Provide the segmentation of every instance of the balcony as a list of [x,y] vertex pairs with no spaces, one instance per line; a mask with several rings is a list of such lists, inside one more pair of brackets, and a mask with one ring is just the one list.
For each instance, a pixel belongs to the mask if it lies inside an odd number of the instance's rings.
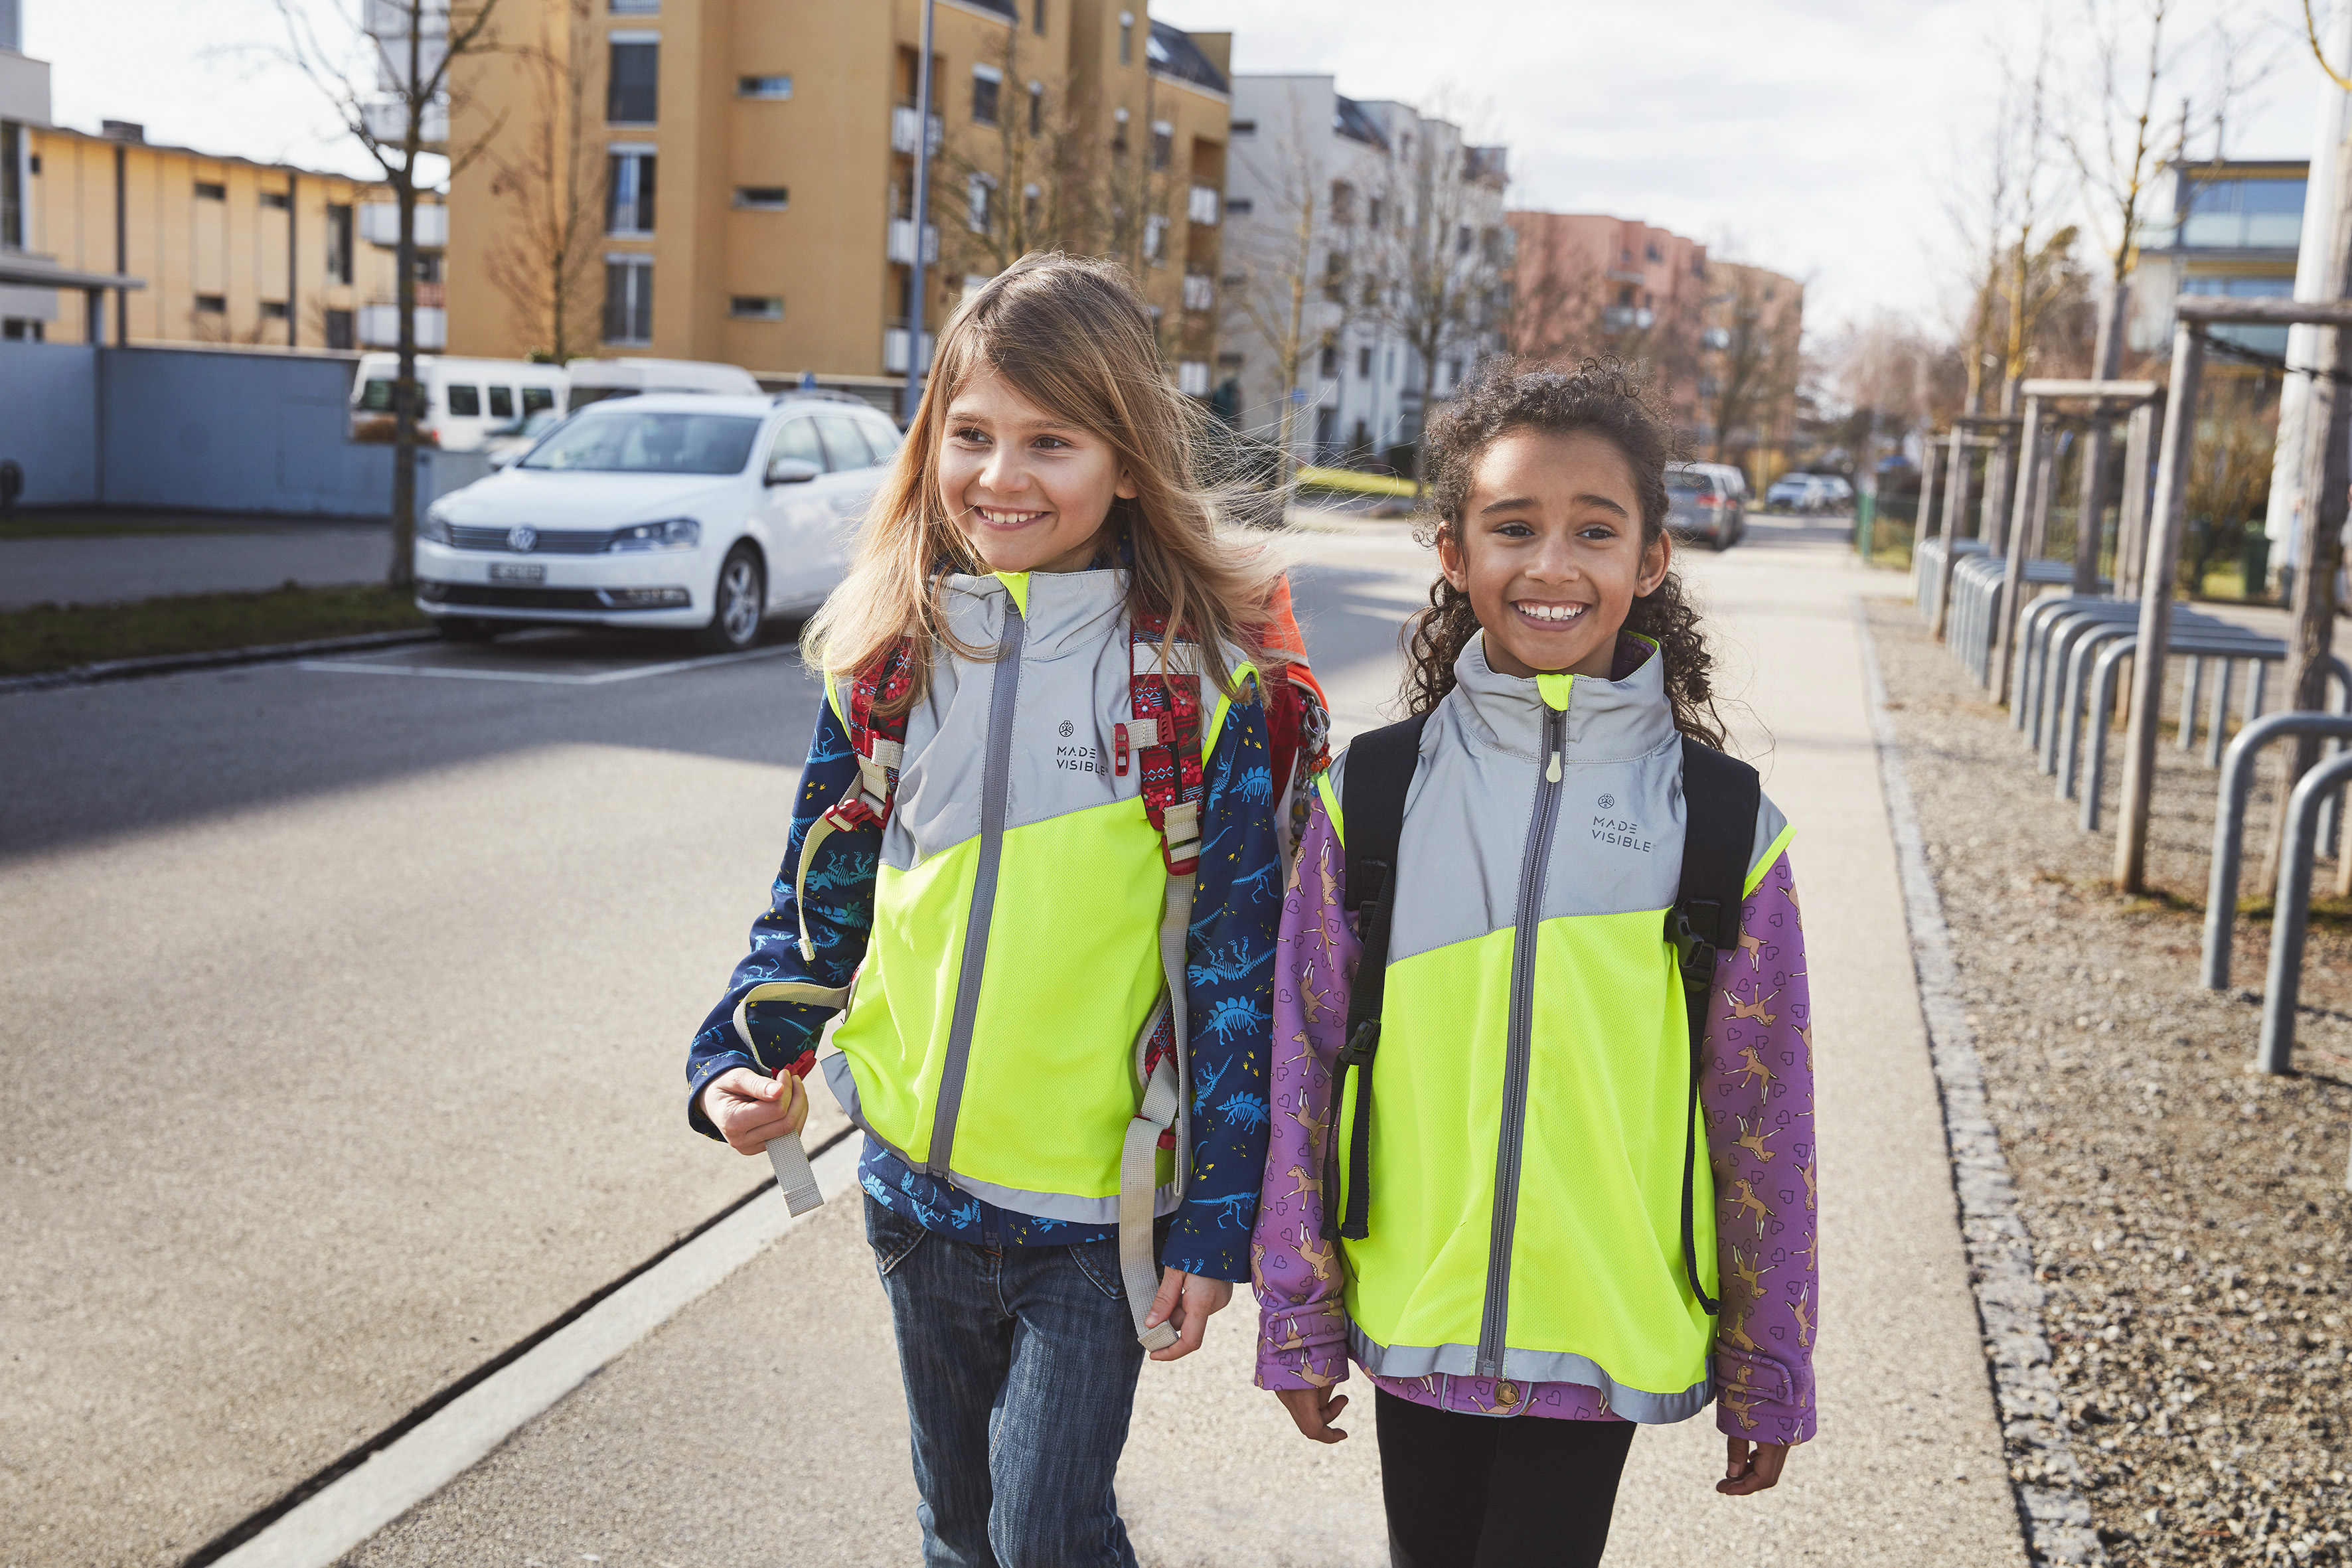
[[[364,242],[386,247],[395,247],[398,242],[398,210],[395,202],[371,202],[362,204],[358,214],[360,236]],[[442,250],[448,244],[448,207],[419,202],[415,212],[415,244],[419,250]]]
[[[904,375],[908,370],[908,330],[903,327],[885,329],[882,360],[885,373]],[[933,334],[925,333],[921,342],[927,365],[934,346]]]
[[[887,258],[890,262],[911,265],[914,259],[915,248],[913,219],[891,219],[888,227],[887,247]],[[926,266],[936,264],[939,253],[939,238],[936,226],[926,224],[923,227],[923,259]]]
[[[361,347],[385,349],[396,347],[398,339],[398,309],[395,303],[369,303],[359,307],[357,326]],[[417,351],[437,353],[446,348],[446,315],[444,308],[419,306],[415,311],[415,336]]]
[[[893,108],[891,117],[891,143],[893,152],[910,154],[916,151],[916,132],[917,112],[910,105]],[[929,152],[936,156],[941,139],[941,121],[936,114],[929,118]]]
[[1645,331],[1653,325],[1655,317],[1651,310],[1628,306],[1611,306],[1602,311],[1602,326],[1611,331]]
[[1188,272],[1183,279],[1182,299],[1183,308],[1189,311],[1207,311],[1214,308],[1215,295],[1215,285],[1213,277],[1204,272]]
[[[372,137],[388,148],[403,146],[407,129],[408,106],[403,99],[389,98],[362,104],[362,121]],[[437,153],[444,150],[448,137],[448,106],[445,98],[425,105],[420,126],[420,146]]]

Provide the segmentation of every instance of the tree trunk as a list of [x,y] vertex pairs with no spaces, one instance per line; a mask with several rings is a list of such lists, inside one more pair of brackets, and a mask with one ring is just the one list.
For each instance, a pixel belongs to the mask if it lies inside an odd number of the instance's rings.
[[1414,503],[1417,509],[1425,498],[1427,480],[1426,439],[1433,399],[1436,360],[1433,354],[1423,354],[1422,358],[1421,381],[1420,428],[1415,437],[1413,468]]
[[[2098,590],[2098,561],[2103,540],[2106,472],[2109,463],[2112,420],[2105,405],[2094,406],[2092,421],[2082,450],[2072,589],[2076,595],[2095,595]],[[2114,278],[2101,301],[2092,374],[2098,380],[2114,380],[2120,362],[2122,316],[2127,298],[2127,282]],[[2116,576],[2121,576],[2120,539]]]

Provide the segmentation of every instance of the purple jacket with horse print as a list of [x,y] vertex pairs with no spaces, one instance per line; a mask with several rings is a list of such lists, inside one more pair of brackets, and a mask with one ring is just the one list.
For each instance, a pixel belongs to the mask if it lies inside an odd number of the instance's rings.
[[[1718,1426],[1725,1433],[1759,1442],[1801,1443],[1815,1435],[1812,1348],[1819,1305],[1811,1027],[1798,905],[1786,854],[1780,854],[1743,905],[1740,942],[1718,956],[1699,1088],[1714,1173],[1723,1306],[1717,1322]],[[1302,837],[1281,916],[1275,976],[1271,1142],[1252,1248],[1253,1278],[1262,1310],[1256,1384],[1270,1390],[1328,1386],[1349,1376],[1349,1329],[1337,1244],[1320,1239],[1324,1204],[1319,1184],[1289,1173],[1324,1169],[1316,1130],[1331,1124],[1329,1100],[1360,943],[1342,903],[1345,853],[1319,801]],[[1375,1378],[1377,1387],[1414,1403],[1465,1413],[1618,1420],[1597,1390],[1569,1383],[1533,1384],[1523,1397],[1498,1401],[1493,1379],[1434,1374],[1410,1379]],[[1748,1391],[1758,1359],[1785,1372],[1785,1400]]]

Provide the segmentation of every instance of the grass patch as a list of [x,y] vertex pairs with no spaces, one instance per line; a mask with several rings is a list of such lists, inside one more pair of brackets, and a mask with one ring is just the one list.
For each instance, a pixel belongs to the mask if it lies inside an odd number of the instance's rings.
[[378,585],[310,587],[289,586],[272,591],[168,596],[116,605],[47,605],[0,614],[0,677],[41,674],[107,661],[289,643],[369,633],[426,628],[430,624],[407,593]]
[[243,534],[268,531],[252,519],[226,515],[216,519],[165,520],[140,513],[94,509],[62,509],[51,510],[21,510],[0,514],[0,540],[147,536]]

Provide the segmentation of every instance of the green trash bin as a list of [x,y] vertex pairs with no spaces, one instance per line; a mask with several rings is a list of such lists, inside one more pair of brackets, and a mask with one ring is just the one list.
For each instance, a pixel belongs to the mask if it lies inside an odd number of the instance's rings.
[[2267,597],[2267,574],[2271,542],[2259,521],[2250,520],[2242,547],[2242,589],[2247,599]]
[[1857,495],[1855,502],[1855,546],[1862,564],[1868,565],[1872,559],[1874,531],[1875,492],[1865,491]]

